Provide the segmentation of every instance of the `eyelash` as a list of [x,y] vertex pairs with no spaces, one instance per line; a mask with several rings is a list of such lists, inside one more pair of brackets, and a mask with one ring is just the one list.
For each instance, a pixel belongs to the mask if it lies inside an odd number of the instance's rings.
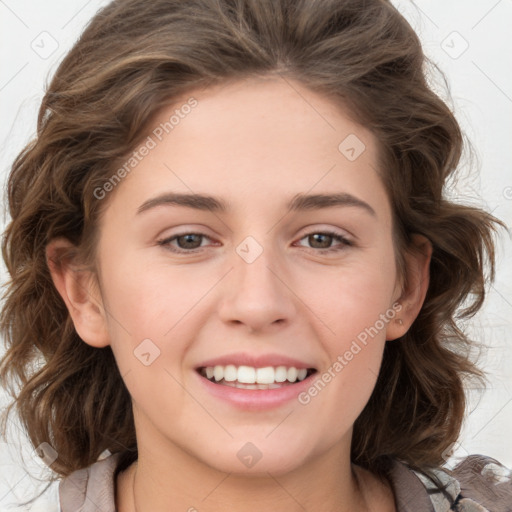
[[[344,250],[346,246],[354,246],[353,242],[336,232],[327,230],[322,231],[314,231],[303,236],[300,240],[316,234],[327,235],[332,237],[336,241],[341,242],[341,246],[337,246],[326,249],[321,249],[309,248],[314,252],[322,254],[338,252]],[[174,253],[181,254],[187,254],[199,252],[202,248],[191,249],[189,250],[171,248],[170,243],[180,237],[188,235],[194,235],[201,236],[205,238],[210,238],[206,235],[198,232],[184,232],[162,240],[158,240],[157,244]]]

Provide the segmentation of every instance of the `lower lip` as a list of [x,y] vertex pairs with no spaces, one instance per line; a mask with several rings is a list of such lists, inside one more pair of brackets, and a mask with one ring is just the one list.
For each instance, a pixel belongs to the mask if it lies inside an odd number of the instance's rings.
[[280,388],[259,390],[242,389],[216,384],[201,375],[197,372],[195,372],[202,384],[209,393],[216,397],[244,410],[264,410],[278,407],[294,399],[297,399],[299,394],[310,386],[317,371],[303,380],[290,385],[286,385]]

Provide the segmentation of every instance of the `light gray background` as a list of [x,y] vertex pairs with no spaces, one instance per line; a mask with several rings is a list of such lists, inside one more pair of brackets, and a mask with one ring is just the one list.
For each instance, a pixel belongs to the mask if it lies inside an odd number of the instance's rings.
[[[449,192],[458,200],[483,206],[511,226],[512,214],[512,64],[511,60],[512,38],[512,0],[426,0],[413,3],[408,0],[393,1],[420,35],[426,53],[446,74],[451,90],[451,99],[446,95],[438,78],[433,83],[436,91],[451,104],[459,121],[476,148],[479,162],[479,172],[469,172],[467,162],[463,162],[462,180]],[[0,176],[2,187],[10,165],[17,154],[35,133],[36,117],[46,79],[72,45],[87,22],[106,1],[94,0],[68,1],[0,0],[0,102],[1,110],[0,139]],[[512,468],[512,271],[512,245],[510,237],[504,234],[499,243],[497,278],[482,312],[466,326],[470,333],[489,347],[480,358],[491,382],[485,394],[478,390],[472,392],[467,423],[454,454],[481,453],[494,457]],[[12,442],[0,444],[0,510],[29,510],[14,507],[39,485],[34,476],[40,476],[42,470],[33,462],[32,449],[19,426],[13,420],[10,424]],[[57,511],[56,484],[30,510]],[[2,194],[2,227],[6,221],[4,198]],[[5,282],[5,270],[2,265],[0,281]],[[0,394],[0,403],[5,404],[5,397]],[[24,454],[24,463],[20,457],[20,451]]]

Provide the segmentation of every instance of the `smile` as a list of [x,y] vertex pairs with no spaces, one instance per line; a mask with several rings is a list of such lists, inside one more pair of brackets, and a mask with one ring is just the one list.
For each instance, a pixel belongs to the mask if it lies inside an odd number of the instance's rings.
[[240,389],[262,390],[279,388],[299,383],[317,371],[313,368],[301,368],[282,366],[273,367],[269,366],[259,368],[243,365],[239,366],[231,365],[218,365],[214,366],[202,367],[197,371],[209,381],[219,385],[228,386]]

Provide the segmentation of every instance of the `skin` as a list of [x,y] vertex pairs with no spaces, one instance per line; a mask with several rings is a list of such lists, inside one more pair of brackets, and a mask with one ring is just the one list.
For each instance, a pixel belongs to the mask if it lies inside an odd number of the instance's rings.
[[[406,254],[408,289],[404,289],[396,268],[389,200],[377,171],[377,142],[372,133],[349,118],[342,108],[294,81],[254,78],[188,94],[199,102],[108,196],[108,205],[101,220],[97,257],[98,275],[78,270],[72,261],[59,266],[52,262],[70,243],[60,238],[49,243],[47,253],[54,282],[68,307],[81,339],[96,348],[110,345],[132,399],[140,460],[118,476],[116,496],[118,511],[134,511],[132,484],[138,512],[171,510],[236,511],[303,511],[396,510],[390,485],[349,462],[353,424],[370,397],[376,381],[385,344],[403,335],[419,312],[427,290],[431,248],[422,236],[413,238],[417,250]],[[194,367],[209,358],[240,351],[256,354],[277,353],[308,361],[322,373],[350,348],[352,341],[398,301],[402,308],[307,406],[295,400],[268,411],[242,411],[209,395],[199,384]],[[165,191],[205,193],[229,201],[232,209],[223,214],[178,206],[161,205],[137,214],[139,206]],[[349,193],[370,205],[375,215],[357,206],[346,206],[287,213],[284,205],[297,193]],[[188,232],[200,232],[207,236],[193,240],[201,252],[176,255],[169,247],[189,252],[183,240],[161,245],[157,241]],[[160,350],[160,355],[147,367],[133,355],[137,346],[148,337]],[[352,162],[337,147],[350,134],[355,134],[367,148]],[[235,249],[249,235],[264,249],[252,263],[247,263]],[[251,469],[242,464],[236,454],[248,441],[254,444],[263,456]],[[306,235],[333,230],[353,243],[349,246],[328,237],[324,243]],[[170,118],[175,105],[158,113],[153,126]],[[320,253],[323,247],[340,248],[338,252]]]

